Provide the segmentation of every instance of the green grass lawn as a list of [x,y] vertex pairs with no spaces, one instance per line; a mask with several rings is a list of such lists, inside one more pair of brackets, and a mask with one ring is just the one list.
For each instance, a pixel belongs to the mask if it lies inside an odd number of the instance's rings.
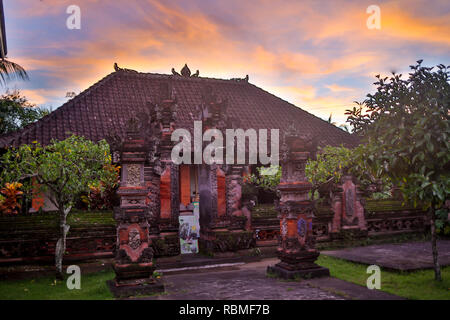
[[81,275],[81,289],[77,289],[69,290],[66,285],[66,281],[58,281],[55,283],[54,277],[44,277],[35,279],[7,281],[0,282],[0,300],[69,300],[73,299],[78,300],[104,300],[113,298],[106,284],[106,281],[114,278],[114,272],[110,270]]
[[[441,283],[434,281],[434,270],[424,270],[412,272],[402,272],[384,271],[381,267],[381,290],[393,294],[410,299],[431,300],[443,299],[450,300],[450,265],[441,269],[443,281]],[[329,268],[330,272],[333,277],[365,286],[369,274],[366,273],[367,265],[359,264],[350,262],[332,257],[321,255],[317,261],[319,265]]]

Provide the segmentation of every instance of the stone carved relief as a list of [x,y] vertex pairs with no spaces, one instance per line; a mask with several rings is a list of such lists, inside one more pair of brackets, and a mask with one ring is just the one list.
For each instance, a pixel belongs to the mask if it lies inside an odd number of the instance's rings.
[[402,231],[417,230],[423,230],[425,227],[424,219],[421,215],[420,217],[409,217],[393,219],[386,219],[368,220],[367,223],[368,227],[368,231],[372,233],[385,233]]
[[241,210],[242,206],[241,202],[242,194],[242,188],[240,182],[242,180],[240,176],[232,175],[234,176],[228,175],[226,177],[226,196],[227,214],[232,215],[233,213],[237,213]]
[[305,237],[307,230],[307,225],[306,221],[302,218],[300,218],[297,223],[298,235],[303,238],[304,237]]
[[129,164],[127,167],[127,185],[132,186],[139,186],[141,181],[141,166],[137,164]]
[[349,217],[353,217],[354,211],[354,202],[355,198],[354,194],[354,190],[350,188],[351,189],[347,189],[345,193],[345,205],[346,215]]
[[146,204],[142,202],[144,201],[140,199],[129,199],[127,202],[128,204],[133,205],[141,204],[145,205]]
[[287,222],[285,218],[282,219],[281,228],[281,235],[284,239],[286,237],[287,233]]
[[141,243],[140,232],[135,228],[134,228],[129,231],[128,245],[134,250],[135,250],[140,247]]
[[262,241],[272,240],[276,240],[279,238],[280,234],[280,230],[276,229],[268,230],[257,230],[259,229],[255,230],[255,236],[257,240]]

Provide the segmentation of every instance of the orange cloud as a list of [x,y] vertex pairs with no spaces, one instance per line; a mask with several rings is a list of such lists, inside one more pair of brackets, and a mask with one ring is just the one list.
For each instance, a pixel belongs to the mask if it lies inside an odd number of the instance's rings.
[[[283,87],[279,86],[268,86],[269,91],[276,92],[278,96],[324,119],[328,119],[331,113],[333,120],[341,124],[345,123],[347,116],[344,115],[345,111],[353,106],[353,101],[358,99],[358,93],[353,91],[352,89],[339,86],[335,86],[340,89],[351,89],[349,90],[344,90],[345,95],[342,95],[343,91],[339,89],[337,92],[339,96],[330,95],[324,96],[325,95],[318,96],[316,87],[310,85],[300,86],[301,87],[287,86]],[[351,90],[354,94],[350,94]]]
[[[366,25],[366,21],[369,16],[366,12],[367,4],[365,3],[347,4],[337,7],[326,15],[315,14],[313,19],[308,21],[307,36],[317,43],[320,42],[328,41],[334,38],[340,38],[353,48],[361,44],[361,41],[368,43],[381,40],[388,41],[411,40],[424,43],[434,42],[446,45],[450,45],[450,14],[443,14],[439,11],[437,15],[432,16],[420,15],[414,12],[424,12],[416,9],[428,5],[428,1],[388,1],[379,4],[381,15],[381,30],[369,30]],[[444,3],[436,3],[437,7]]]
[[450,14],[439,17],[430,18],[422,16],[413,15],[407,12],[407,6],[399,7],[393,5],[386,8],[387,10],[382,9],[381,30],[386,34],[397,38],[422,42],[432,42],[441,43],[446,45],[450,45]]
[[41,93],[40,95],[39,90],[28,90],[24,89],[26,90],[21,90],[21,94],[27,97],[28,101],[31,103],[39,105],[43,104],[46,102],[46,98]]

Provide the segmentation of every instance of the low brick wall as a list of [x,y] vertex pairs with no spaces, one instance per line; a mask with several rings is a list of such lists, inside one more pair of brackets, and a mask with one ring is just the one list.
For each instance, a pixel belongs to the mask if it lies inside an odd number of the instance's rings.
[[[52,263],[54,258],[54,252],[57,239],[57,219],[49,213],[30,216],[0,216],[0,265],[20,263]],[[112,212],[97,212],[92,213],[69,214],[70,229],[67,240],[67,250],[66,261],[113,257],[116,241],[116,227]],[[429,224],[426,214],[420,210],[409,207],[403,207],[399,201],[367,201],[365,212],[367,231],[364,236],[373,237],[385,237],[401,234],[425,232]],[[252,228],[257,247],[273,246],[277,245],[280,232],[278,214],[272,205],[265,205],[257,209],[252,215]],[[318,243],[336,242],[346,239],[346,235],[338,233],[332,233],[333,212],[328,208],[319,208],[313,221],[313,232]],[[179,255],[179,241],[177,232],[168,232],[157,235],[151,235],[156,257]]]
[[[52,213],[45,213],[41,214],[35,214],[28,216],[0,216],[0,264],[38,262],[47,263],[53,261],[58,231],[58,227],[56,215]],[[115,223],[112,217],[112,212],[79,213],[70,214],[68,222],[71,227],[67,236],[67,254],[66,258],[69,260],[82,260],[91,258],[106,257],[112,257],[115,246],[116,238],[116,232]]]
[[[422,233],[426,231],[429,225],[427,214],[421,210],[413,208],[410,206],[403,206],[401,201],[389,200],[366,200],[365,215],[367,230],[359,236],[378,237],[391,236],[400,234],[417,233]],[[252,219],[252,225],[257,241],[257,246],[268,246],[277,244],[280,231],[279,221],[274,211],[270,212],[270,208],[267,207],[263,208],[257,208],[258,212]],[[348,238],[347,231],[341,230],[341,232],[332,232],[333,213],[330,208],[319,207],[313,222],[313,233],[316,237],[316,242],[321,243],[334,242]]]
[[[0,265],[36,263],[48,264],[53,263],[58,231],[56,215],[52,213],[37,213],[29,216],[0,216]],[[68,223],[71,227],[67,236],[65,261],[76,261],[100,258],[113,258],[116,245],[116,223],[111,212],[77,212],[69,214]],[[156,257],[180,255],[178,232],[167,232],[157,235],[151,235],[153,245]]]

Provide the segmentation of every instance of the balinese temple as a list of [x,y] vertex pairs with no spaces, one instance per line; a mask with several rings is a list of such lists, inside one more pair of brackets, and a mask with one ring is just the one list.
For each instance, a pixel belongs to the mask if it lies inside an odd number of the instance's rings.
[[[83,136],[93,141],[105,139],[110,144],[113,161],[122,165],[121,187],[135,183],[146,189],[145,194],[129,196],[121,188],[121,207],[134,206],[147,206],[149,212],[149,234],[160,255],[180,254],[180,218],[196,204],[199,212],[199,244],[213,251],[227,251],[227,246],[238,245],[240,249],[252,247],[252,234],[249,230],[249,219],[242,211],[240,180],[255,168],[245,164],[186,164],[176,165],[171,160],[171,151],[174,144],[171,140],[171,133],[178,128],[193,130],[194,121],[202,121],[203,130],[214,128],[224,130],[228,128],[255,129],[279,129],[280,140],[291,123],[301,135],[311,138],[311,148],[325,145],[354,147],[358,142],[356,137],[250,83],[248,78],[220,79],[200,77],[198,71],[192,74],[186,64],[179,73],[173,69],[171,74],[143,73],[118,67],[115,63],[113,72],[65,103],[47,116],[19,131],[0,137],[0,148],[36,142],[47,145],[53,139],[63,140],[73,134]],[[220,239],[235,239],[229,242]]]

